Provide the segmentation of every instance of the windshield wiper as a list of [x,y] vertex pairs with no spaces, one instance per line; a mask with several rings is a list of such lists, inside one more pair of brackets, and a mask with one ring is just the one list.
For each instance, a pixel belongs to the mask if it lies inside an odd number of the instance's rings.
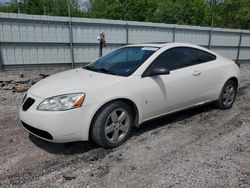
[[103,68],[98,69],[88,66],[84,66],[86,67],[82,67],[85,69],[97,72],[107,73],[108,74],[117,75],[115,71],[114,73],[114,71]]
[[95,69],[96,71],[105,73],[115,75],[117,75],[116,72],[113,71],[108,69],[102,68],[98,69]]
[[81,68],[89,70],[95,70],[89,66],[85,66]]

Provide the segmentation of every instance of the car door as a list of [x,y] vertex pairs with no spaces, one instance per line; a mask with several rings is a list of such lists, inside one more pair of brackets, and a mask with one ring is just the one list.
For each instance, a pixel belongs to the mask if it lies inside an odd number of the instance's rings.
[[202,71],[200,65],[196,62],[197,58],[190,48],[184,47],[178,47],[167,50],[158,56],[151,64],[148,69],[155,67],[159,67],[163,66],[167,68],[171,73],[167,75],[162,75],[143,77],[141,80],[143,91],[142,96],[143,112],[145,120],[165,114],[170,112],[188,107],[197,103],[201,102],[202,99],[200,98],[202,90],[201,86],[203,82],[201,78],[202,76]]
[[200,74],[199,78],[200,86],[199,85],[200,92],[196,99],[200,101],[201,102],[205,102],[218,99],[218,90],[221,86],[221,81],[223,78],[223,73],[222,75],[223,69],[223,64],[217,60],[217,56],[206,51],[205,51],[198,49],[191,49],[193,54],[195,54],[196,62],[196,70],[199,70],[201,74]]

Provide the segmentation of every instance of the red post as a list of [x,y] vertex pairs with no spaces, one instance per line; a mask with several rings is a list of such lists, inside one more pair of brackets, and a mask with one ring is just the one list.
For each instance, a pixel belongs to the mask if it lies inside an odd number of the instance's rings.
[[99,53],[99,57],[103,56],[102,55],[103,48],[107,47],[106,46],[105,33],[103,32],[101,33],[100,34],[100,40]]

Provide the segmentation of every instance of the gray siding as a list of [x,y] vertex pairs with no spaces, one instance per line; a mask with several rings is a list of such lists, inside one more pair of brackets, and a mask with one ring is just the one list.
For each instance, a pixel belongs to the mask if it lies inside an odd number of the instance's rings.
[[[231,59],[236,59],[239,53],[239,59],[243,61],[250,61],[250,31],[246,30],[237,30],[192,26],[175,25],[165,24],[150,23],[94,19],[59,17],[17,14],[0,13],[0,62],[3,66],[18,65],[41,64],[71,64],[73,58],[76,63],[88,63],[98,58],[99,48],[97,38],[101,32],[105,32],[106,36],[107,47],[104,50],[104,54],[126,44],[136,43],[159,42],[186,42],[209,47],[213,50]],[[72,53],[70,36],[71,32],[73,40],[72,43],[73,49]],[[242,36],[241,45],[240,38]]]

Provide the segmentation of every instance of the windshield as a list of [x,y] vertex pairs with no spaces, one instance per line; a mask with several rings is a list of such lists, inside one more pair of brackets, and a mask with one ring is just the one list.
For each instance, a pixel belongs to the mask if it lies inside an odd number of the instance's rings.
[[146,47],[140,46],[142,47],[125,47],[114,51],[106,55],[94,62],[88,65],[85,69],[91,70],[93,71],[122,76],[128,76],[130,75],[136,70],[154,53],[160,48],[154,47]]

